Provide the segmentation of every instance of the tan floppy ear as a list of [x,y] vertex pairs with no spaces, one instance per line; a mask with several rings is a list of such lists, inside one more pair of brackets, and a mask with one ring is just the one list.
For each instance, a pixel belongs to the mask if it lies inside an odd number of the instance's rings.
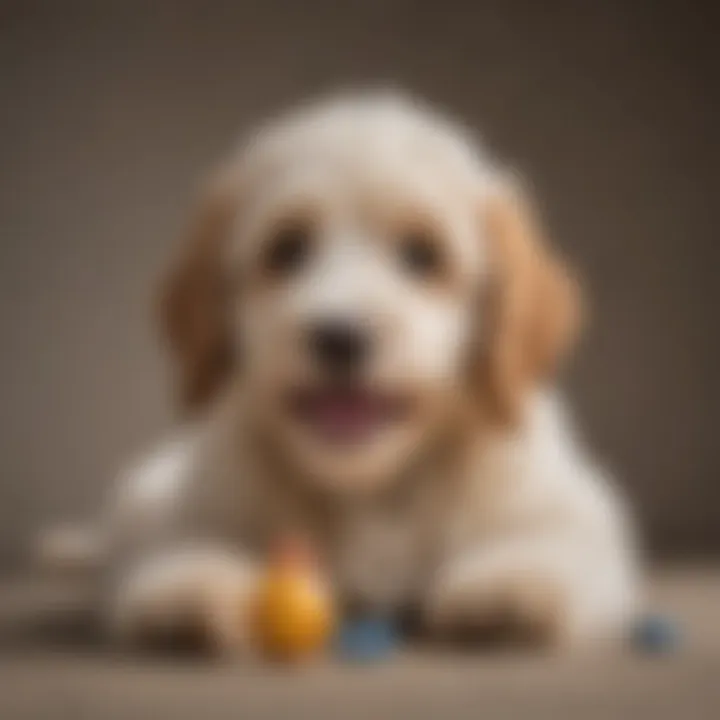
[[531,389],[551,377],[571,347],[579,329],[581,312],[579,287],[565,262],[551,250],[542,234],[537,218],[525,194],[513,183],[492,194],[485,207],[486,228],[493,276],[490,294],[490,335],[486,349],[485,388],[489,399],[491,416],[502,425],[513,424],[520,419],[524,400]]
[[202,194],[190,226],[190,230],[178,258],[162,284],[160,300],[160,309],[162,329],[177,364],[178,399],[183,412],[192,413],[202,409],[215,395],[229,375],[234,363],[234,351],[229,325],[226,280],[223,271],[225,242],[236,210],[237,194],[229,173],[221,172],[211,181]]

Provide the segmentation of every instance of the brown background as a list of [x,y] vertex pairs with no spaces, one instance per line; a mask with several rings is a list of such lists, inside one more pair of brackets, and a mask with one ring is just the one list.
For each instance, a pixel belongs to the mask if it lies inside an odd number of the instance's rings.
[[305,95],[357,82],[388,80],[435,100],[483,129],[492,146],[518,164],[536,184],[553,235],[586,275],[595,315],[570,377],[577,410],[592,441],[617,470],[634,499],[653,547],[660,552],[714,553],[720,550],[717,351],[718,263],[718,83],[717,15],[696,2],[555,2],[496,0],[473,2],[311,2],[88,2],[0,2],[0,317],[2,397],[0,412],[0,569],[19,564],[33,532],[47,521],[83,515],[97,506],[118,465],[161,433],[170,420],[166,371],[147,312],[156,274],[171,250],[198,177],[249,124]]

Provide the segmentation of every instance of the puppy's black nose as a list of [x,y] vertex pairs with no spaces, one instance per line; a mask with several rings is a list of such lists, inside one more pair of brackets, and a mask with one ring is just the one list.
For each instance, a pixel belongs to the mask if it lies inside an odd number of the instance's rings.
[[315,325],[310,329],[309,336],[310,348],[317,360],[328,370],[335,372],[345,372],[357,370],[362,364],[366,358],[370,349],[370,338],[368,332],[363,328],[354,323],[345,321],[327,321]]

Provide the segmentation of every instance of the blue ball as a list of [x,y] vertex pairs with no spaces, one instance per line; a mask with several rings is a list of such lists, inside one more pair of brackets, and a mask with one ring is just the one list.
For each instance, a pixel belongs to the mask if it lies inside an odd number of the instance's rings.
[[392,653],[397,644],[397,636],[394,624],[389,618],[370,616],[345,620],[340,626],[336,640],[337,652],[346,659],[357,662],[371,662],[383,659]]
[[680,639],[679,627],[669,618],[658,615],[649,615],[638,620],[632,631],[632,641],[635,647],[645,652],[656,654],[670,652],[678,646]]

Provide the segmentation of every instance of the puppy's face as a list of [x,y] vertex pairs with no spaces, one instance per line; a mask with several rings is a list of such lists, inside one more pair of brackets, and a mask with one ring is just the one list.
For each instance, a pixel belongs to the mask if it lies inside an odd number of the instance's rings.
[[471,334],[475,332],[474,294],[483,267],[482,244],[477,241],[477,215],[469,187],[464,197],[438,166],[426,166],[410,153],[387,158],[367,143],[361,148],[327,147],[313,159],[289,159],[235,223],[229,263],[238,280],[233,314],[235,339],[243,349],[243,377],[257,412],[308,477],[335,484],[367,487],[388,477],[445,417],[460,380]]
[[[236,373],[255,418],[301,477],[334,488],[368,490],[390,480],[457,409],[458,398],[479,387],[472,353],[484,345],[490,373],[490,310],[482,303],[493,261],[497,272],[501,257],[492,246],[485,214],[481,213],[482,171],[465,143],[421,114],[379,107],[326,110],[281,126],[261,137],[215,199],[215,209],[202,219],[195,251],[185,265],[196,293],[175,292],[170,325],[187,338],[181,348],[192,391],[202,396],[222,390],[216,378]],[[510,237],[506,264],[514,274],[505,287],[511,303],[528,288]],[[224,292],[211,299],[197,287],[221,283]],[[496,379],[517,386],[522,372]],[[196,316],[195,331],[188,332],[187,315]],[[189,285],[187,278],[170,284],[176,288]],[[498,231],[513,234],[512,222]],[[212,266],[220,278],[207,278]],[[207,322],[209,305],[215,320]]]

